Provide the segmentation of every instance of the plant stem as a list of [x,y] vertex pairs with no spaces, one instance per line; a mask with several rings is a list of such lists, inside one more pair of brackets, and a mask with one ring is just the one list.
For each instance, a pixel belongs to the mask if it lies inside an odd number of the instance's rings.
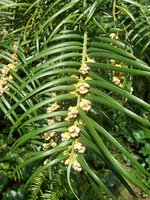
[[[87,32],[84,32],[83,41],[83,46],[82,55],[82,59],[81,66],[85,64],[87,55],[87,38],[88,40],[87,36]],[[80,105],[81,95],[78,95],[77,102],[77,106],[79,106]],[[83,76],[84,75],[80,74],[80,78],[79,78],[81,82],[83,80]]]
[[86,61],[87,53],[87,32],[84,32],[84,38],[83,45],[82,58],[82,63],[83,65]]

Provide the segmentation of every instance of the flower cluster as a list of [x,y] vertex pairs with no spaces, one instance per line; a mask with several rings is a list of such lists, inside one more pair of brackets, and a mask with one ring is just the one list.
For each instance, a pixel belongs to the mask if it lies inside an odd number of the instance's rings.
[[89,84],[83,81],[79,81],[81,82],[77,83],[76,87],[79,94],[84,94],[88,93],[90,85],[89,87]]
[[63,141],[70,140],[71,137],[70,132],[65,132],[61,134],[61,140]]
[[[123,87],[123,82],[125,78],[125,74],[121,72],[117,73],[119,72],[113,72],[112,81],[114,83],[120,87]],[[110,63],[115,66],[120,67],[126,67],[124,65],[120,64],[119,64],[114,60],[110,60]]]
[[70,106],[68,110],[68,116],[67,114],[68,119],[73,119],[77,117],[78,113],[78,111],[77,106],[72,106],[74,107]]
[[50,107],[47,108],[47,113],[50,113],[58,109],[59,108],[61,107],[56,103],[58,102],[53,103]]
[[[112,82],[120,87],[123,87],[125,78],[125,74],[122,72],[114,72],[113,70]],[[123,65],[125,64],[119,63],[118,63],[114,60],[110,60],[110,64],[114,65],[114,66],[123,68],[127,68],[127,66]],[[133,92],[133,88],[131,86],[129,89],[130,94],[131,93]]]
[[[0,77],[0,96],[2,96],[5,91],[9,89],[8,86],[8,82],[13,79],[12,75],[10,74],[11,70],[16,72],[17,70],[15,63],[17,60],[18,62],[18,55],[15,53],[14,53],[11,55],[12,63],[10,63],[7,65],[2,67]],[[19,45],[15,45],[17,44],[15,42],[13,45],[14,50],[17,52]]]
[[73,138],[78,137],[80,132],[80,128],[75,124],[74,124],[68,128],[68,130],[70,134],[71,137]]
[[90,69],[86,63],[85,63],[80,67],[79,72],[84,75],[87,74],[88,74],[89,70]]
[[112,33],[108,36],[110,36],[110,38],[118,40],[119,39],[118,34],[114,33]]
[[[83,154],[84,153],[86,149],[84,145],[77,141],[80,136],[80,133],[81,131],[78,125],[83,123],[81,121],[81,120],[78,115],[78,107],[81,107],[84,111],[88,112],[91,108],[91,103],[90,101],[83,98],[85,94],[88,94],[90,86],[89,84],[84,81],[89,79],[89,77],[87,76],[90,69],[90,68],[85,62],[84,65],[83,63],[79,69],[80,77],[80,78],[79,82],[75,85],[76,89],[75,91],[72,91],[69,93],[74,94],[75,94],[79,100],[76,106],[70,106],[68,109],[68,113],[66,118],[64,119],[67,121],[73,122],[71,126],[69,126],[68,131],[61,134],[61,139],[62,141],[71,140],[73,141],[73,145],[71,149],[70,150],[72,149],[74,153],[74,157],[70,156],[64,162],[65,165],[71,164],[73,169],[77,171],[81,171],[82,169],[81,165],[79,163],[76,158],[77,156],[76,152],[77,153],[79,153]],[[93,59],[87,58],[87,62],[95,62]],[[70,151],[67,151],[67,155],[71,155]],[[77,78],[79,78],[75,75],[71,76]]]
[[48,131],[50,132],[45,132],[43,138],[47,141],[51,139],[51,138],[55,136],[55,132],[53,131]]
[[6,78],[2,76],[0,76],[0,96],[2,96],[4,92],[4,91],[8,89],[7,82],[8,84],[8,78]]
[[8,65],[3,67],[1,71],[0,80],[0,96],[2,96],[5,90],[8,90],[8,82],[13,79],[12,75],[10,73],[11,70],[16,71],[17,71],[17,69],[15,65],[11,63],[9,64]]
[[71,164],[72,168],[76,171],[80,172],[82,169],[82,168],[78,161],[77,160],[77,155],[75,154],[71,155],[70,154],[69,158],[66,159],[64,163],[66,165],[67,165]]
[[84,153],[86,149],[84,145],[76,140],[74,145],[73,148],[76,152],[83,154]]
[[91,102],[88,100],[82,98],[80,103],[80,107],[85,111],[89,111],[91,108]]
[[[77,160],[77,153],[83,154],[84,153],[86,149],[84,145],[78,141],[79,138],[81,133],[81,129],[80,129],[79,125],[83,124],[81,118],[80,120],[78,108],[80,107],[86,112],[90,111],[91,107],[91,102],[83,97],[90,92],[89,91],[90,85],[84,81],[89,80],[88,74],[90,69],[90,67],[85,63],[84,62],[79,69],[79,76],[75,74],[71,75],[71,77],[79,79],[79,80],[75,85],[75,91],[71,91],[70,93],[76,95],[78,100],[76,105],[73,105],[68,108],[68,112],[67,115],[64,120],[69,122],[70,123],[71,123],[66,131],[61,133],[59,136],[53,131],[49,131],[45,133],[44,132],[43,138],[47,142],[43,144],[43,148],[45,151],[52,147],[56,146],[58,142],[70,141],[72,144],[68,149],[62,152],[63,155],[67,155],[68,157],[65,161],[64,159],[64,164],[67,165],[71,164],[72,168],[75,170],[80,172],[83,169]],[[59,106],[56,102],[51,105],[51,106],[47,108],[47,113],[50,113],[60,108],[60,104]],[[54,120],[54,118],[50,119],[47,120],[48,125],[54,125],[56,121],[56,116]],[[91,59],[87,58],[87,62],[96,62],[92,59]],[[53,97],[58,96],[54,92],[50,95]],[[57,121],[59,120],[61,121],[63,119],[59,118],[61,119],[57,119]],[[56,142],[56,138],[57,136],[57,140]]]
[[75,124],[73,125],[72,125],[68,128],[68,132],[65,132],[61,134],[61,139],[62,141],[69,140],[72,138],[80,137],[79,136],[80,132],[80,128]]
[[53,139],[48,143],[44,143],[43,146],[43,150],[46,151],[51,147],[53,147],[57,146],[57,144]]
[[48,125],[52,125],[55,124],[55,120],[53,119],[48,119],[47,121]]
[[[46,143],[43,143],[43,150],[46,151],[50,148],[53,147],[57,146],[57,142],[58,138],[56,132],[52,130],[51,131],[45,132],[43,135],[43,139],[44,139]],[[47,108],[47,113],[51,113],[51,112],[55,111],[60,108],[60,105],[56,104],[58,103],[57,102],[53,103],[50,107]],[[56,116],[58,117],[48,119],[47,122],[48,125],[50,126],[55,124],[56,122],[61,120],[60,116]]]
[[50,147],[54,147],[57,146],[57,139],[56,132],[54,131],[47,131],[49,132],[45,132],[43,136],[43,140],[44,139],[46,143],[43,143],[43,150],[45,151],[49,150]]
[[11,59],[14,61],[18,61],[18,55],[15,53],[14,52],[11,56]]

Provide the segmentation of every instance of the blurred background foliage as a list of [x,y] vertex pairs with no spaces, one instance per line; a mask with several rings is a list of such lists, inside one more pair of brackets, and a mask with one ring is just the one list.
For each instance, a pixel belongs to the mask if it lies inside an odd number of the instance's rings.
[[[95,40],[95,36],[110,37],[110,33],[114,33],[116,38],[111,38],[122,42],[126,45],[129,52],[134,54],[137,58],[150,65],[150,47],[149,43],[150,35],[148,30],[150,30],[150,3],[146,0],[141,0],[137,2],[121,0],[117,1],[113,0],[101,1],[90,0],[84,1],[72,1],[68,0],[62,1],[36,0],[1,0],[0,5],[0,34],[1,46],[0,59],[1,68],[11,62],[11,56],[14,52],[10,47],[18,48],[17,53],[19,58],[18,65],[21,69],[16,73],[23,81],[32,69],[50,58],[49,54],[34,60],[33,57],[38,55],[52,45],[59,44],[59,36],[68,30],[72,30],[76,33],[83,32],[85,25],[92,42]],[[11,133],[12,122],[11,118],[6,117],[7,112],[1,103],[0,119],[0,199],[5,200],[15,200],[35,199],[44,200],[48,199],[57,200],[72,200],[76,199],[68,184],[66,176],[66,169],[61,162],[55,165],[54,167],[39,173],[25,189],[26,183],[36,169],[42,164],[41,160],[36,160],[22,167],[22,164],[27,157],[29,153],[40,151],[43,143],[42,137],[38,135],[30,140],[31,141],[19,146],[12,151],[12,145],[23,135],[35,129],[43,127],[43,121],[37,122],[33,125],[25,126],[23,131],[16,129]],[[95,103],[92,111],[89,116],[103,126],[120,144],[124,146],[133,157],[148,171],[150,171],[150,130],[134,120],[128,117],[122,112],[110,109],[106,105]],[[122,187],[122,183],[118,178],[109,168],[107,164],[88,148],[85,157],[85,158],[90,167],[103,182],[117,199],[132,199],[127,190]],[[93,188],[99,189],[87,172],[78,173],[71,171],[71,181],[74,191],[81,200],[101,199]],[[150,76],[142,76],[126,74],[123,83],[123,89],[129,92],[133,88],[132,94],[139,97],[142,100],[150,104]],[[132,167],[130,161],[125,155],[120,153],[116,148],[101,136],[112,155],[126,168],[132,173],[137,173],[146,186],[150,189],[150,180],[142,175],[140,175],[140,170],[135,172]],[[125,107],[142,117],[148,122],[150,118],[149,111],[133,103],[125,97],[114,93],[106,89],[104,90]],[[119,72],[98,69],[93,67],[93,71],[106,80],[111,82],[112,76],[117,76]],[[149,199],[148,195],[139,189],[134,188],[138,195],[138,199]],[[39,96],[33,98],[33,103],[45,100],[47,96]],[[108,62],[109,58],[101,58],[95,57],[96,62]],[[22,116],[22,109],[18,107],[17,110],[18,117]],[[15,101],[10,95],[8,102],[13,105]],[[39,82],[29,84],[35,89],[39,83]],[[60,13],[57,18],[58,11],[64,8],[65,12]],[[88,7],[93,8],[90,14]],[[42,79],[42,83],[46,83],[47,80]],[[21,98],[18,93],[15,98]],[[69,103],[64,104],[64,110]],[[103,199],[109,199],[104,194]],[[86,7],[82,7],[85,1]],[[28,101],[24,105],[28,107]],[[89,12],[87,21],[86,15]],[[5,105],[5,98],[2,100]],[[15,76],[15,72],[11,74]],[[29,61],[33,58],[32,62]],[[101,5],[96,7],[95,5]]]

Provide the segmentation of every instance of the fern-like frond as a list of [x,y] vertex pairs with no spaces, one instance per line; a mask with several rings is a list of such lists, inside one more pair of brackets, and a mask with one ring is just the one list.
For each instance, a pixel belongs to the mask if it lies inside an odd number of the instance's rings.
[[[133,184],[148,194],[149,190],[148,188],[138,175],[136,170],[140,169],[141,176],[149,178],[149,174],[127,150],[112,133],[113,125],[112,115],[120,116],[128,121],[132,121],[138,128],[149,129],[150,123],[146,118],[134,108],[135,104],[141,111],[150,112],[150,105],[140,98],[134,95],[134,89],[132,83],[133,76],[150,77],[150,68],[147,63],[148,56],[145,56],[143,61],[138,57],[138,53],[134,51],[134,47],[142,46],[141,55],[148,50],[148,35],[146,31],[149,26],[147,17],[148,11],[145,7],[130,0],[119,1],[117,5],[113,0],[113,5],[108,1],[78,1],[80,0],[64,1],[56,0],[51,2],[38,0],[33,3],[29,2],[11,2],[3,1],[0,5],[0,11],[15,11],[14,17],[16,21],[21,12],[15,12],[18,9],[22,9],[24,20],[20,23],[14,23],[12,32],[8,29],[8,34],[3,36],[0,53],[2,59],[1,72],[1,82],[2,88],[0,92],[1,103],[1,108],[5,115],[12,123],[10,130],[9,135],[15,135],[16,130],[20,135],[12,145],[12,151],[17,150],[20,146],[33,145],[33,152],[29,152],[25,157],[25,160],[18,170],[24,165],[38,161],[32,174],[27,182],[31,186],[32,199],[46,199],[73,198],[72,193],[78,199],[83,188],[87,191],[88,186],[84,185],[79,189],[72,177],[76,177],[89,181],[89,184],[95,192],[95,198],[100,199],[117,199],[113,192],[106,183],[100,171],[95,168],[95,160],[91,162],[89,154],[96,157],[97,162],[113,173],[115,178],[126,187],[129,192],[136,198],[136,195],[132,189]],[[59,169],[68,171],[65,182],[68,182],[71,192],[68,196],[65,185],[63,190],[59,190],[61,184],[56,184],[61,180],[54,175]],[[134,176],[124,165],[126,157],[130,162],[134,171]],[[137,17],[135,12],[136,6],[140,8],[141,17]],[[83,170],[79,176],[72,170],[79,171]],[[142,23],[142,19],[147,26],[141,29]],[[126,29],[127,38],[125,38],[123,32]],[[14,37],[15,42],[7,38]],[[44,183],[46,186],[44,191],[43,187]],[[105,119],[110,122],[104,123]],[[136,24],[133,29],[132,24]],[[130,5],[127,9],[128,2]],[[122,20],[123,24],[118,21]]]

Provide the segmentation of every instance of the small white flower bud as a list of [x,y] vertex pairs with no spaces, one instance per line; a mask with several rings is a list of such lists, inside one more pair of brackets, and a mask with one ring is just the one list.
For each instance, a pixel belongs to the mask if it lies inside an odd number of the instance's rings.
[[131,95],[133,91],[133,87],[131,87],[130,89],[130,93]]
[[62,118],[61,116],[58,116],[54,119],[57,119],[55,120],[59,122],[63,119]]
[[46,165],[49,161],[49,159],[46,159],[43,164]]
[[118,40],[119,38],[117,34],[115,33],[111,33],[109,36],[113,39],[114,39]]

